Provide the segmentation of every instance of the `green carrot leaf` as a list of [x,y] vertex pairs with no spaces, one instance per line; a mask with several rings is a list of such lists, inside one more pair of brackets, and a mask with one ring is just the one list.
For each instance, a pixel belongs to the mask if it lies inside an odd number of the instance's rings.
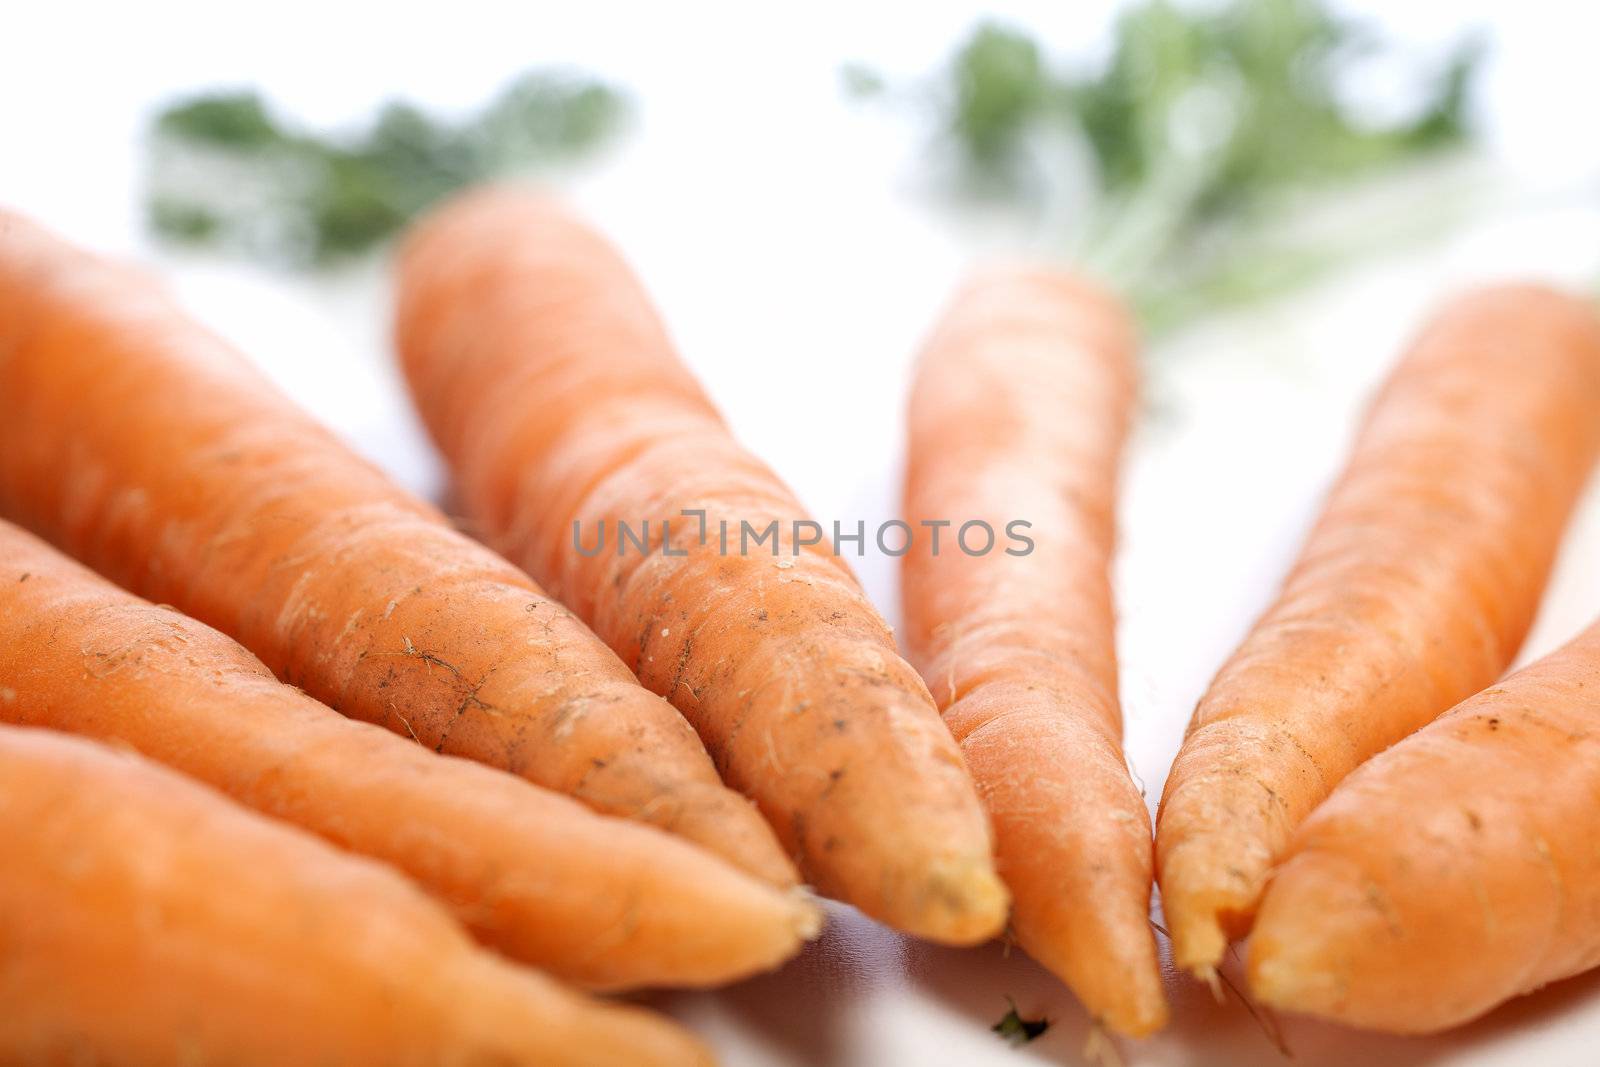
[[[1364,25],[1333,13],[1317,0],[1232,0],[1206,5],[1142,0],[1125,10],[1114,25],[1108,53],[1100,63],[1052,64],[1042,46],[1020,30],[991,22],[978,25],[923,94],[935,109],[935,150],[952,156],[962,191],[1013,206],[1031,218],[1071,220],[1055,241],[1075,262],[1125,290],[1146,316],[1170,325],[1175,311],[1224,306],[1291,288],[1336,257],[1270,240],[1290,208],[1303,209],[1307,193],[1337,188],[1467,145],[1471,141],[1470,102],[1483,54],[1481,41],[1468,36],[1441,58],[1403,54]],[[1396,115],[1369,115],[1349,98],[1365,63],[1397,61],[1417,88],[1411,108]],[[1038,146],[1063,139],[1080,147],[1084,181],[1060,175],[1059,158]]]
[[463,118],[440,117],[404,101],[389,102],[360,131],[329,134],[310,131],[280,116],[254,91],[220,91],[175,102],[156,116],[151,125],[146,214],[150,230],[170,242],[219,249],[265,261],[295,265],[329,265],[370,252],[438,200],[471,183],[530,168],[546,168],[581,159],[613,136],[628,113],[627,99],[607,84],[568,74],[535,71],[516,80],[478,111]]

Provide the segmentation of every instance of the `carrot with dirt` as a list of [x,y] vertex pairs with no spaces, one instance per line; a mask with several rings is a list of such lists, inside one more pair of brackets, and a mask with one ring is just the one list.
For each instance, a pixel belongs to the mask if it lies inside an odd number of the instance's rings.
[[[1165,1024],[1166,1010],[1149,911],[1153,862],[1148,808],[1123,759],[1111,582],[1118,467],[1137,393],[1136,340],[1130,318],[1116,300],[1063,272],[1021,267],[992,270],[964,286],[920,354],[911,395],[904,517],[917,535],[902,563],[906,642],[965,757],[994,823],[999,870],[1014,899],[1011,926],[1019,945],[1070,985],[1096,1019],[1124,1034],[1145,1035]],[[1009,547],[979,552],[990,535]]]
[[1301,826],[1269,883],[1249,946],[1248,975],[1255,994],[1277,1009],[1307,1013],[1357,1026],[1404,1033],[1431,1032],[1469,1021],[1508,999],[1600,965],[1600,856],[1596,798],[1600,796],[1600,622],[1565,647],[1468,700],[1355,771]]
[[1346,468],[1277,600],[1215,679],[1196,711],[1166,786],[1157,824],[1158,877],[1177,964],[1207,978],[1232,938],[1247,932],[1271,867],[1280,860],[1295,828],[1355,767],[1497,679],[1513,660],[1534,615],[1566,522],[1600,451],[1600,317],[1580,299],[1537,286],[1506,285],[1475,291],[1446,307],[1415,342],[1370,407]]
[[194,1063],[268,1067],[290,1064],[598,1066],[622,1063],[671,1067],[710,1064],[709,1054],[678,1026],[641,1010],[593,1001],[477,948],[443,910],[384,865],[340,852],[300,831],[249,812],[204,786],[129,754],[49,731],[0,726],[0,993],[0,1059],[7,1063],[132,1065]]
[[[740,447],[675,352],[648,299],[618,254],[594,232],[548,201],[510,189],[486,189],[449,204],[418,226],[402,250],[397,339],[414,398],[455,472],[461,501],[489,539],[589,622],[651,689],[671,699],[699,730],[728,782],[755,798],[813,884],[908,932],[951,943],[977,942],[996,933],[1005,917],[1006,895],[994,872],[988,824],[961,758],[919,677],[896,653],[891,633],[831,544],[814,543],[798,501],[768,468]],[[619,540],[617,522],[648,527],[649,551]],[[596,551],[603,524],[617,537]]]
[[381,728],[349,720],[279,681],[246,649],[199,622],[125,593],[12,525],[0,521],[0,677],[6,686],[0,721],[69,731],[130,748],[219,789],[246,805],[298,825],[342,847],[389,862],[448,905],[480,939],[523,961],[592,988],[716,985],[771,968],[795,953],[820,922],[814,906],[745,874],[718,858],[650,826],[600,815],[575,801],[473,762],[436,755]]
[[454,530],[437,510],[404,492],[289,401],[222,340],[183,315],[161,290],[139,275],[83,253],[15,215],[0,213],[0,515],[12,518],[143,597],[175,607],[227,633],[261,657],[279,677],[344,713],[413,737],[435,751],[477,759],[578,799],[603,812],[641,819],[690,839],[777,885],[793,884],[797,874],[752,806],[721,784],[703,747],[681,715],[645,689],[586,628],[513,566]]

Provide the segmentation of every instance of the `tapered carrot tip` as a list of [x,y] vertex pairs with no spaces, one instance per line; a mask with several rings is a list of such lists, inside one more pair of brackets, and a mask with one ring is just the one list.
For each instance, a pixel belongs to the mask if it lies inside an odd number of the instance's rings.
[[707,855],[697,858],[705,877],[698,913],[676,908],[667,922],[653,922],[648,903],[636,905],[636,932],[649,931],[655,968],[652,973],[637,962],[642,949],[639,939],[624,938],[615,954],[632,954],[631,966],[606,968],[596,965],[580,984],[595,992],[617,992],[655,986],[679,988],[713,988],[776,969],[786,963],[821,932],[825,918],[816,898],[802,885],[781,891],[736,872]]
[[626,1063],[638,1067],[715,1067],[716,1058],[708,1047],[682,1027],[642,1009],[618,1005],[611,1007],[597,1031],[611,1031],[602,1036],[594,1032],[579,1036],[579,1040],[588,1042],[594,1053],[592,1061],[596,1066]]
[[1179,908],[1180,920],[1171,925],[1173,964],[1209,986],[1215,986],[1217,970],[1230,943],[1217,916],[1216,909],[1191,904]]
[[1014,914],[1012,921],[1019,943],[1031,956],[1066,981],[1093,1017],[1108,1030],[1127,1037],[1143,1038],[1163,1029],[1170,1018],[1148,911],[1115,901],[1084,898],[1082,906],[1097,907],[1097,913],[1071,931],[1076,938],[1061,937],[1048,944],[1026,935]]
[[1132,980],[1139,987],[1131,990],[1132,1006],[1130,1011],[1106,1015],[1103,1020],[1112,1030],[1125,1036],[1135,1038],[1148,1037],[1165,1028],[1171,1017],[1158,976],[1153,985],[1146,985],[1143,977]]
[[666,1019],[652,1015],[646,1010],[618,1005],[609,1007],[604,1017],[593,1020],[596,1025],[582,1033],[573,1035],[575,1047],[585,1050],[574,1062],[601,1067],[627,1063],[631,1067],[714,1067],[716,1059],[708,1047],[684,1029]]
[[1125,915],[1118,909],[1097,916],[1107,927],[1097,935],[1045,943],[1024,934],[1014,914],[1012,922],[1017,942],[1031,957],[1066,982],[1096,1023],[1113,1033],[1130,1038],[1145,1038],[1164,1028],[1169,1020],[1169,1012],[1147,913]]
[[[759,890],[764,899],[759,909],[750,902],[741,902],[745,909],[738,913],[711,900],[705,901],[710,931],[703,926],[693,934],[703,942],[706,934],[727,939],[717,955],[738,960],[738,966],[709,972],[692,982],[675,979],[672,984],[682,988],[697,987],[709,988],[780,967],[820,934],[826,919],[817,898],[806,887],[797,885],[786,891],[777,891],[748,879],[741,879],[751,890]],[[678,970],[687,971],[691,964],[686,960]],[[696,944],[690,950],[704,954]],[[683,943],[692,945],[687,936]]]
[[[800,875],[769,824],[754,803],[721,781],[692,727],[665,700],[640,686],[630,673],[604,690],[605,713],[595,714],[596,700],[580,699],[573,706],[581,711],[586,735],[584,758],[569,759],[550,785],[601,812],[648,823],[717,855],[743,872],[783,890],[800,884]],[[663,724],[657,714],[671,715],[671,729]],[[607,755],[603,762],[586,758],[592,752]],[[638,723],[653,723],[656,729],[640,731]]]
[[[1276,1010],[1305,1014],[1398,1032],[1418,1029],[1408,1010],[1408,989],[1415,977],[1415,965],[1409,966],[1405,952],[1387,952],[1389,946],[1400,944],[1388,925],[1392,921],[1374,901],[1369,880],[1351,864],[1325,854],[1306,853],[1293,857],[1279,870],[1263,902],[1248,945],[1246,976],[1252,993],[1263,1003]],[[1397,976],[1395,990],[1357,989],[1353,976],[1358,969],[1364,986],[1381,983],[1388,974]]]
[[[1163,1029],[1169,1021],[1170,1015],[1158,967],[1152,967],[1142,951],[1132,958],[1125,960],[1119,970],[1122,981],[1121,988],[1096,998],[1099,1004],[1098,1017],[1112,1031],[1131,1038],[1147,1037]],[[1086,1006],[1095,1007],[1086,1000]]]
[[1247,969],[1249,988],[1258,1001],[1275,1010],[1311,1014],[1317,1013],[1314,1005],[1327,1004],[1331,999],[1331,981],[1311,961],[1295,958],[1293,951],[1286,953],[1282,944],[1276,944],[1269,948],[1252,949]]
[[480,1033],[482,1046],[501,1054],[493,1062],[507,1065],[560,1064],[564,1067],[609,1067],[620,1063],[636,1067],[711,1067],[716,1059],[697,1037],[675,1021],[642,1008],[595,999],[572,992],[536,972],[525,971],[490,955],[479,955],[463,963],[462,1002],[456,1006],[463,1032],[476,1038]]
[[[1231,941],[1249,931],[1262,891],[1272,871],[1274,841],[1284,832],[1272,823],[1273,809],[1252,777],[1229,774],[1199,778],[1205,788],[1170,789],[1159,816],[1156,842],[1158,878],[1176,966],[1211,985]],[[1180,758],[1172,773],[1184,769]]]
[[803,886],[796,886],[788,892],[792,907],[792,930],[799,939],[806,942],[814,940],[819,936],[824,926],[825,918],[818,900],[810,890]]
[[1242,842],[1233,848],[1220,842],[1211,834],[1188,839],[1183,846],[1160,857],[1160,882],[1164,915],[1170,935],[1174,966],[1215,987],[1217,970],[1233,937],[1248,930],[1259,894],[1256,864],[1248,862],[1252,849]]
[[951,858],[936,861],[927,868],[921,886],[908,897],[908,904],[903,914],[885,916],[886,920],[904,932],[932,941],[955,946],[979,944],[997,935],[1005,924],[1011,899],[987,856],[969,859]]
[[795,865],[784,852],[771,828],[754,804],[731,790],[720,786],[696,784],[691,797],[687,797],[682,811],[666,829],[726,859],[749,875],[780,888],[790,888],[800,885],[800,875]]

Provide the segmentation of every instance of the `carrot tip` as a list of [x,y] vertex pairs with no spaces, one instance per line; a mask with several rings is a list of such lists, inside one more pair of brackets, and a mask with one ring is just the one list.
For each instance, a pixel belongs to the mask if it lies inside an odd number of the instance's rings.
[[1276,1008],[1292,1008],[1292,997],[1286,995],[1289,987],[1292,983],[1286,981],[1281,968],[1275,965],[1275,961],[1259,960],[1251,958],[1247,970],[1247,979],[1250,992],[1261,1002]]
[[934,914],[923,915],[923,921],[905,926],[908,932],[939,942],[954,945],[978,944],[991,938],[1001,931],[1009,913],[1010,895],[986,856],[980,861],[949,861],[937,864],[928,872],[926,887]]
[[1098,1019],[1110,1035],[1138,1039],[1146,1038],[1165,1028],[1169,1021],[1169,1010],[1161,988],[1159,976],[1153,976],[1154,989],[1142,994],[1130,989],[1131,1004],[1114,1006],[1117,1010],[1106,1010]]
[[1083,1057],[1086,1062],[1101,1067],[1122,1067],[1123,1060],[1117,1045],[1104,1026],[1098,1020],[1090,1025],[1083,1049]]
[[1221,997],[1217,987],[1216,970],[1228,948],[1229,940],[1216,909],[1192,905],[1181,909],[1174,900],[1169,906],[1168,917],[1171,924],[1171,940],[1174,965],[1208,985]]
[[818,897],[806,886],[798,885],[789,889],[789,896],[795,907],[795,932],[802,941],[808,942],[816,939],[821,933],[825,924],[825,916]]
[[1274,950],[1275,946],[1263,938],[1263,945],[1253,945],[1247,962],[1246,977],[1250,993],[1262,1004],[1276,1010],[1315,1014],[1317,1007],[1326,1003],[1335,984],[1334,977],[1324,961],[1314,959],[1294,959]]

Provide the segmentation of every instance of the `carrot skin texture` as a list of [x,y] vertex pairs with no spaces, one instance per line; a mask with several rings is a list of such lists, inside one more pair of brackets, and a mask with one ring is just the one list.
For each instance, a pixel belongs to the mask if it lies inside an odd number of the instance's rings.
[[1586,302],[1542,287],[1508,285],[1471,292],[1443,309],[1415,342],[1369,409],[1350,459],[1281,594],[1202,698],[1167,784],[1158,820],[1157,871],[1178,965],[1204,975],[1219,962],[1228,940],[1247,931],[1268,875],[1299,823],[1357,766],[1495,680],[1511,662],[1531,623],[1566,522],[1600,451],[1600,321]]
[[241,803],[310,830],[341,847],[389,862],[445,903],[481,939],[519,959],[591,988],[718,984],[771,968],[794,954],[819,922],[814,908],[655,828],[597,814],[575,801],[473,762],[437,755],[377,727],[348,720],[277,679],[249,652],[203,624],[125,593],[11,525],[0,521],[0,674],[10,698],[0,702],[0,721],[72,732],[134,749],[225,792]]
[[[918,536],[902,565],[907,645],[961,747],[994,822],[1000,871],[1014,898],[1011,926],[1019,945],[1070,985],[1094,1017],[1121,1033],[1143,1037],[1164,1025],[1167,1014],[1149,912],[1153,864],[1149,812],[1122,755],[1110,566],[1114,548],[1117,471],[1136,395],[1135,338],[1126,314],[1111,298],[1064,274],[1015,266],[977,276],[962,289],[921,352],[911,396],[905,516]],[[999,540],[991,552],[968,556],[955,525],[943,530],[937,556],[927,522],[987,521]],[[1023,520],[1034,546],[1026,556],[1008,555],[1007,525]]]
[[346,714],[414,738],[436,751],[473,758],[577,797],[600,811],[648,821],[694,841],[775,884],[793,885],[798,876],[751,805],[721,785],[703,747],[679,714],[648,692],[586,628],[512,565],[452,529],[440,513],[404,492],[289,401],[220,339],[187,318],[149,281],[69,246],[20,217],[0,212],[0,511],[145,598],[175,606],[237,639],[289,682]]
[[[509,189],[472,193],[440,210],[414,230],[401,256],[397,335],[405,370],[426,423],[453,467],[462,502],[496,547],[526,568],[593,627],[651,689],[670,698],[696,726],[728,783],[755,798],[813,885],[909,932],[950,943],[978,942],[997,932],[1005,916],[1006,894],[994,873],[988,825],[962,760],[915,672],[897,655],[890,632],[842,561],[823,548],[796,549],[789,526],[805,512],[772,472],[740,447],[675,352],[647,298],[617,253],[597,235],[550,203]],[[573,542],[577,523],[589,549],[602,521],[613,531],[617,520],[651,522],[652,551],[580,553]],[[737,551],[742,520],[759,532],[773,519],[780,527],[776,547]],[[721,555],[719,526],[731,522],[733,545]],[[662,550],[661,520],[669,522],[672,556]]]
[[1318,1015],[1341,1023],[1399,1033],[1430,1032],[1465,1023],[1510,998],[1600,965],[1600,828],[1600,622],[1562,649],[1470,699],[1357,770],[1303,823],[1266,892],[1249,946],[1249,980],[1256,993],[1276,1008]]
[[2,726],[0,730],[0,857],[0,1057],[9,1063],[85,1063],[138,1067],[191,1063],[271,1067],[338,1063],[396,1067],[653,1064],[668,1067],[708,1064],[710,1056],[685,1031],[643,1011],[595,1002],[477,949],[443,911],[391,870],[237,807],[223,796],[137,757],[48,731]]

